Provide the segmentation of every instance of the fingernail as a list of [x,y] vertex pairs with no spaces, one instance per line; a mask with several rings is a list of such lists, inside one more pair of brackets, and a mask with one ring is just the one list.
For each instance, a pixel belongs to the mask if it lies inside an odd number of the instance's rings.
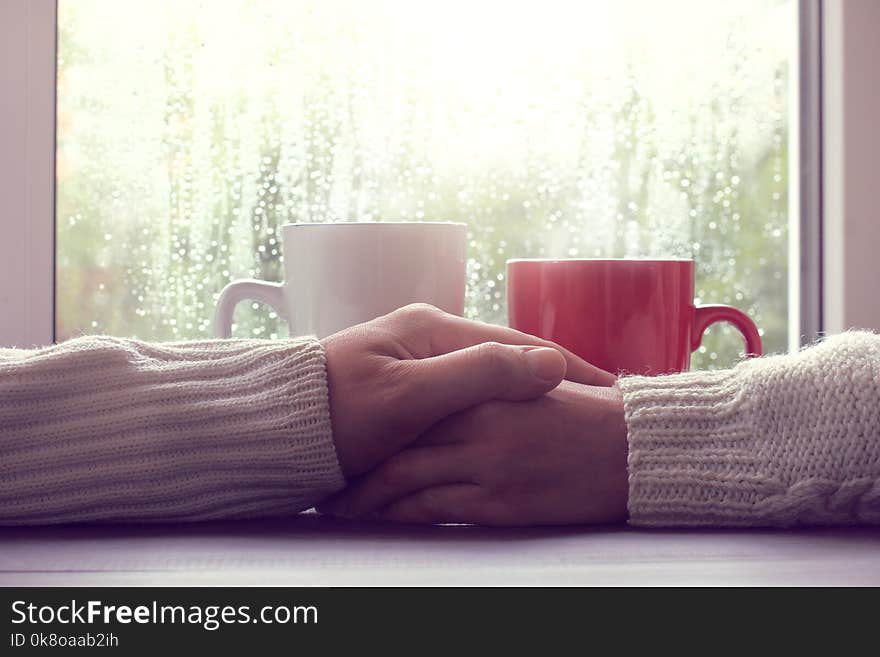
[[555,380],[560,378],[560,356],[558,352],[553,349],[544,347],[526,347],[523,352],[523,356],[530,371],[536,378],[545,381]]

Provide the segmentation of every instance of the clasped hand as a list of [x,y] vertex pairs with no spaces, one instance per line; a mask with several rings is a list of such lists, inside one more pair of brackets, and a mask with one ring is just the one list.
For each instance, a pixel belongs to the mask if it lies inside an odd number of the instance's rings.
[[326,355],[333,435],[341,467],[350,485],[320,505],[321,511],[344,517],[371,517],[403,522],[515,525],[620,522],[626,518],[627,476],[627,446],[622,400],[614,376],[587,363],[557,345],[511,329],[463,319],[419,303],[340,332],[322,341]]

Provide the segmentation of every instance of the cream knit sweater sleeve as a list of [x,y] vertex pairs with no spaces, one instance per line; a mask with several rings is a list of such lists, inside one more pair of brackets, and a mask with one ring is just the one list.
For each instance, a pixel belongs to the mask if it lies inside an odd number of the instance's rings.
[[880,336],[865,332],[851,332],[828,338],[819,344],[795,354],[748,360],[729,370],[687,373],[660,377],[624,377],[617,382],[623,393],[629,443],[629,523],[644,526],[788,526],[800,524],[840,525],[880,523]]
[[38,524],[89,521],[178,521],[294,514],[344,486],[332,439],[324,355],[321,345],[314,339],[272,341],[230,340],[155,344],[109,337],[84,337],[36,350],[0,349],[0,524]]

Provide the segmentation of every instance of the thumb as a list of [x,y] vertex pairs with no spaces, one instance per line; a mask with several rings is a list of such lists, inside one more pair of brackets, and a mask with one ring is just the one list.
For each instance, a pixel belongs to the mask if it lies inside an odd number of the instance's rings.
[[425,428],[451,414],[492,399],[518,401],[534,399],[557,387],[566,375],[566,359],[560,352],[549,347],[518,346],[487,342],[435,357],[407,361],[406,403]]

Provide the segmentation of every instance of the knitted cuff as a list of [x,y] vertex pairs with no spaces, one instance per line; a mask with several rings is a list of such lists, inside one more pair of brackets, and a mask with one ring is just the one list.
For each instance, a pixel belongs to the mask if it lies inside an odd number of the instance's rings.
[[194,520],[291,514],[307,508],[345,484],[332,441],[324,352],[318,340],[224,340],[157,344],[107,337],[85,337],[33,352],[3,353],[0,370],[0,524],[40,524],[61,522]]
[[755,526],[880,524],[880,337],[866,332],[850,332],[828,338],[819,344],[794,354],[749,359],[728,370],[650,377],[623,377],[618,384],[623,393],[629,443],[629,508],[631,524],[647,526]]
[[755,506],[775,490],[760,474],[759,456],[752,450],[753,433],[748,399],[743,393],[742,377],[737,370],[724,370],[655,377],[632,376],[621,378],[618,385],[623,394],[629,446],[629,523],[640,526],[760,525]]

